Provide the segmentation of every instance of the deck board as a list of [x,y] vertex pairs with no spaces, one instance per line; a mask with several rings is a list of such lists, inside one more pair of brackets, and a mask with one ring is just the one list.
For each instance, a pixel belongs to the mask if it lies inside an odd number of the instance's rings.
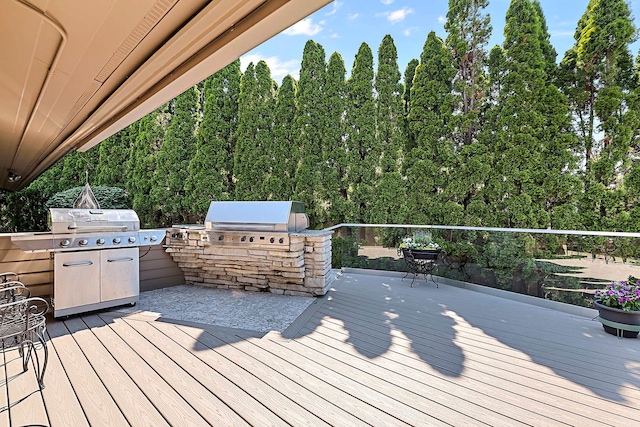
[[45,387],[42,392],[44,400],[45,406],[49,408],[48,413],[51,427],[66,427],[70,426],[79,427],[88,427],[89,423],[67,375],[59,358],[55,347],[50,338],[49,343],[49,358],[47,367],[45,373]]
[[[23,368],[22,359],[17,350],[17,348],[6,353],[6,374],[10,381],[8,399],[10,403],[9,411],[9,417],[12,423],[16,425],[48,425],[48,420],[42,398],[35,375],[23,375]],[[29,363],[29,371],[33,372],[33,364]]]
[[326,297],[319,298],[282,334],[240,330],[106,310],[47,322],[50,355],[43,392],[38,391],[33,368],[22,374],[16,351],[3,353],[9,361],[0,370],[0,406],[27,397],[11,408],[0,412],[0,427],[33,424],[70,427],[91,425],[252,426],[318,425],[349,426],[441,425],[628,426],[640,418],[640,348],[637,339],[619,339],[604,333],[598,322],[553,310],[445,285],[435,288],[390,277],[343,273]]
[[[133,425],[165,426],[169,425],[138,387],[120,363],[126,363],[126,361],[116,361],[108,349],[118,348],[118,344],[113,342],[102,343],[81,318],[71,318],[65,322],[82,351],[90,362],[102,382],[109,391],[115,402],[123,413],[129,423]],[[100,331],[101,327],[95,330]]]
[[[172,351],[165,353],[176,365],[207,387],[209,391],[238,413],[244,419],[252,425],[270,425],[281,426],[286,424],[283,420],[270,411],[266,410],[260,400],[264,399],[264,395],[252,396],[230,379],[231,375],[226,373],[228,377],[198,358],[188,350],[178,344],[165,334],[147,322],[135,321],[126,322],[142,335],[153,341],[161,352],[168,348]],[[173,327],[173,325],[163,325],[168,326]]]
[[[129,424],[110,394],[92,367],[90,363],[63,322],[53,322],[47,325],[52,344],[55,348],[65,369],[67,375],[82,406],[91,425],[129,426]],[[45,387],[48,380],[49,373],[45,373]],[[52,407],[50,411],[56,409]]]
[[[202,384],[188,374],[182,369],[176,369],[176,363],[140,334],[124,320],[101,315],[100,319],[109,326],[110,330],[127,342],[134,354],[127,356],[142,363],[136,363],[136,375],[140,381],[147,384],[154,397],[158,401],[157,405],[173,425],[192,425],[213,424],[217,421],[226,425],[246,425],[243,419],[217,398]],[[165,348],[166,351],[174,351],[169,348]]]
[[208,332],[203,334],[200,329],[180,327],[181,330],[211,349],[255,375],[275,389],[279,391],[292,401],[305,408],[319,418],[332,425],[353,426],[361,426],[366,424],[345,410],[327,401],[326,397],[312,392],[309,388],[309,383],[318,380],[308,375],[303,382],[292,380],[288,374],[293,368],[292,364],[284,366],[272,357],[263,357],[266,352],[259,349],[245,341],[235,343],[224,336],[215,336]]
[[[278,415],[286,423],[293,425],[303,425],[316,426],[327,425],[323,421],[299,405],[294,401],[290,400],[279,390],[271,387],[252,372],[246,370],[221,355],[216,351],[204,351],[208,348],[176,326],[171,324],[158,322],[153,325],[192,354],[210,367],[221,372],[249,395],[254,396],[269,396],[268,403],[262,398],[260,403]],[[267,419],[260,422],[265,423]]]
[[6,371],[6,358],[11,356],[7,352],[0,352],[0,374],[1,378],[0,385],[4,388],[0,392],[0,425],[6,426],[10,425],[9,417],[8,404],[8,396],[9,388],[7,382],[8,377]]

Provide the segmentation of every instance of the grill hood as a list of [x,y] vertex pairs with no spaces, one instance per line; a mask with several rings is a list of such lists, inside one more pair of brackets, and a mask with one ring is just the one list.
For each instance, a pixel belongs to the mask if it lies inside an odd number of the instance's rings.
[[299,232],[309,227],[309,221],[304,209],[304,203],[295,201],[212,201],[205,220],[205,228],[214,231],[240,231],[291,232]]
[[140,227],[139,219],[135,211],[124,209],[80,209],[52,208],[49,212],[49,219],[51,231],[55,234],[70,233],[97,232],[117,232],[138,231]]

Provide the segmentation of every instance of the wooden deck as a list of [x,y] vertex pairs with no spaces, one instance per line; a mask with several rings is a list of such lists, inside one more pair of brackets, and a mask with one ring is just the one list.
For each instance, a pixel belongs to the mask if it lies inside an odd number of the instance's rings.
[[343,274],[330,294],[318,300],[283,333],[262,334],[200,325],[188,325],[113,312],[101,312],[48,323],[50,357],[42,393],[37,388],[32,369],[22,375],[16,352],[6,353],[0,377],[0,426],[46,425],[55,426],[159,426],[324,425],[509,426],[524,425],[629,426],[640,420],[640,339],[621,339],[605,334],[597,321],[463,289],[416,281],[413,288],[396,278]]

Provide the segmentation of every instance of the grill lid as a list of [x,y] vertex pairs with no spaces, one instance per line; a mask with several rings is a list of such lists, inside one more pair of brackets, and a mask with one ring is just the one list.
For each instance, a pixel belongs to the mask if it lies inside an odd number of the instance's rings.
[[296,232],[308,228],[309,222],[302,202],[290,201],[212,201],[205,220],[205,228],[210,230],[221,231],[245,230],[264,231]]
[[139,219],[135,211],[126,209],[83,209],[51,208],[49,211],[49,220],[52,233],[73,233],[96,232],[135,231],[140,230],[140,224]]

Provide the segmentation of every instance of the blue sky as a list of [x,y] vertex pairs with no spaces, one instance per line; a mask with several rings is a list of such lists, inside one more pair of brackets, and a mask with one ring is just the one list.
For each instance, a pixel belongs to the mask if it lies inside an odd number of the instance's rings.
[[[361,43],[366,42],[372,49],[375,61],[379,45],[386,34],[391,34],[398,50],[398,64],[402,74],[411,58],[419,58],[427,34],[433,30],[442,38],[446,37],[444,26],[448,5],[447,0],[335,0],[330,4],[249,52],[241,58],[242,70],[250,62],[267,61],[274,79],[279,82],[289,73],[297,79],[304,45],[309,38],[324,46],[327,59],[335,51],[341,54],[349,75],[355,56]],[[559,61],[574,42],[573,35],[578,21],[586,9],[589,0],[539,0],[544,12],[552,42],[557,51]],[[502,43],[505,18],[510,0],[490,0],[486,11],[491,17],[493,30],[488,49]],[[640,0],[629,1],[633,17],[640,13]],[[632,46],[632,53],[637,56],[639,43]]]

